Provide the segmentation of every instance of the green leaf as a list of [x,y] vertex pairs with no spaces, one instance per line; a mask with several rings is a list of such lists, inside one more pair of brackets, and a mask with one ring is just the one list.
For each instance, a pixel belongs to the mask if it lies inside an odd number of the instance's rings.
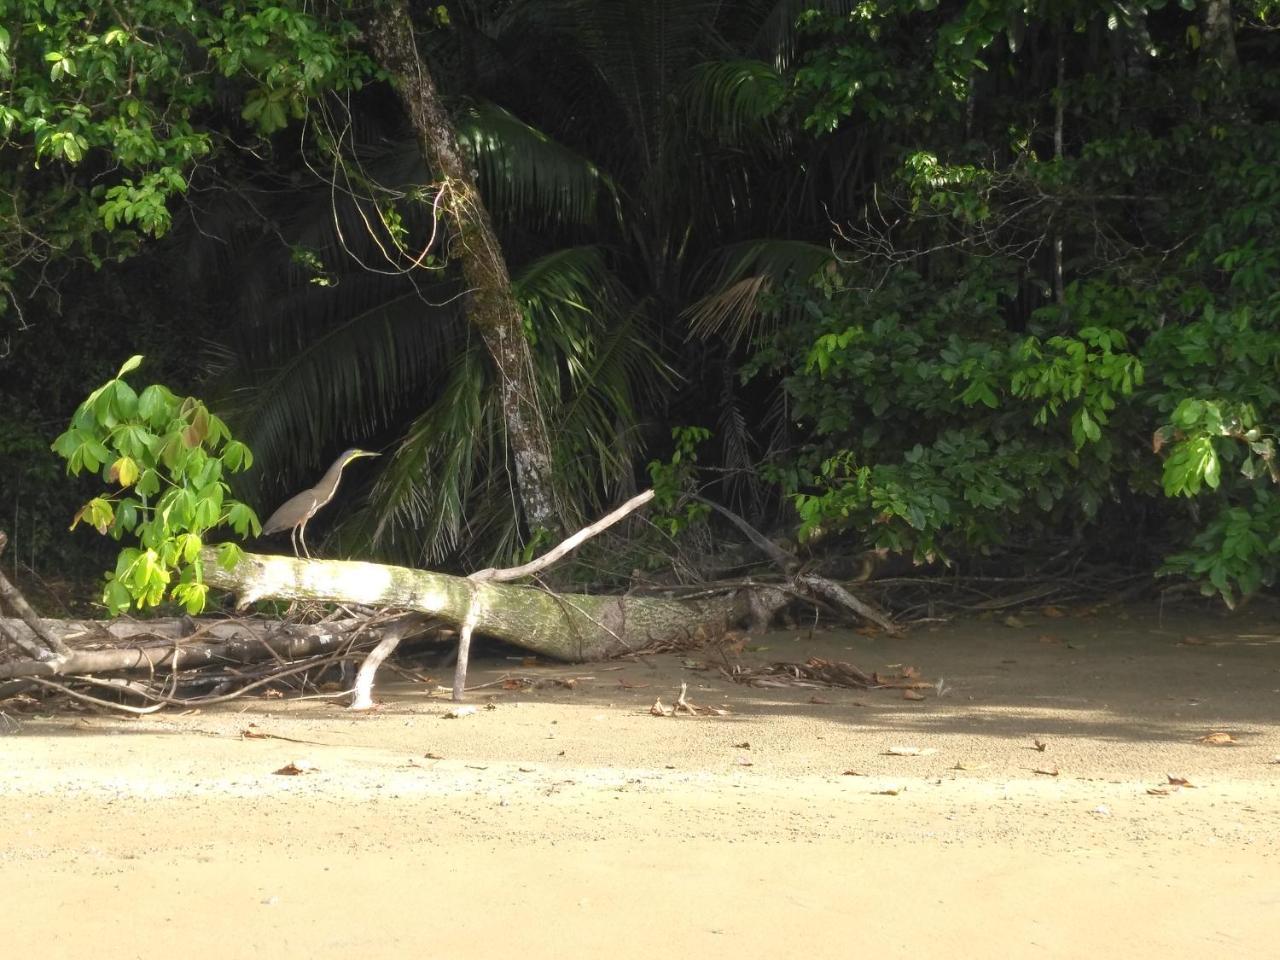
[[176,586],[173,590],[174,599],[180,603],[191,616],[197,614],[204,610],[206,604],[208,588],[205,583],[184,583]]
[[133,596],[125,584],[118,579],[107,580],[103,594],[103,601],[107,608],[110,615],[114,617],[123,613],[129,609],[133,601]]
[[118,380],[139,367],[143,360],[143,355],[133,355],[123,363],[116,376]]
[[163,430],[173,417],[174,398],[171,392],[161,385],[153,384],[144,389],[138,400],[137,415],[148,423],[153,430]]
[[229,571],[234,569],[243,559],[243,551],[237,544],[228,542],[219,545],[217,550],[218,556],[218,562],[220,566]]
[[147,497],[154,496],[161,489],[160,477],[158,473],[155,469],[147,468],[141,474],[137,484],[137,491],[140,496]]
[[118,419],[122,421],[130,420],[136,415],[138,404],[138,396],[129,384],[121,380],[117,380],[113,386],[112,395],[114,412]]
[[261,534],[261,527],[254,511],[244,503],[233,502],[228,511],[227,520],[238,535],[243,538],[251,536],[256,537]]
[[180,534],[177,540],[179,554],[183,562],[188,563],[194,562],[198,556],[203,545],[201,537],[195,533]]

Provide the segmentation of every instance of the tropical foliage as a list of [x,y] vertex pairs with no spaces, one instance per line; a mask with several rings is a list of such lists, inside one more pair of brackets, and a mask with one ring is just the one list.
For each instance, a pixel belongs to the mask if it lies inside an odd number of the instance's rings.
[[[417,44],[441,82],[507,259],[533,351],[537,398],[551,431],[565,516],[588,516],[651,474],[667,494],[663,534],[688,535],[712,520],[678,500],[681,489],[707,488],[762,526],[800,532],[816,553],[879,547],[952,563],[1033,543],[1195,579],[1231,601],[1274,582],[1280,550],[1276,450],[1280,243],[1280,8],[1271,0],[732,0],[458,0],[417,8]],[[185,343],[174,380],[198,382],[259,459],[242,496],[266,506],[304,485],[335,451],[354,443],[393,451],[368,489],[351,489],[330,545],[343,551],[469,565],[524,547],[497,376],[463,315],[467,297],[434,205],[440,194],[400,108],[360,42],[363,8],[337,3],[122,0],[85,17],[75,3],[18,0],[0,44],[9,96],[0,101],[0,186],[17,201],[0,209],[0,287],[16,364],[34,361],[33,330],[58,330],[59,296],[75,311],[126,277],[146,277],[127,296],[149,333]],[[62,381],[19,373],[23,410],[46,388],[61,403],[85,375],[80,357]],[[31,466],[30,437],[0,420],[0,457]],[[144,350],[125,316],[82,339]]]
[[[231,497],[225,475],[251,467],[253,455],[243,443],[233,439],[225,423],[196,398],[179,399],[164,385],[152,384],[139,393],[123,378],[141,365],[142,356],[133,356],[121,368],[116,377],[91,392],[76,410],[69,427],[54,441],[53,450],[65,460],[68,474],[98,473],[113,489],[92,498],[73,516],[71,529],[83,522],[119,542],[127,536],[131,543],[119,551],[115,571],[108,573],[102,601],[113,615],[135,606],[141,609],[172,599],[194,614],[204,608],[207,595],[201,552],[209,535],[225,526],[242,538],[262,532],[253,509]],[[240,560],[240,548],[231,541],[218,545],[218,562],[231,568]]]

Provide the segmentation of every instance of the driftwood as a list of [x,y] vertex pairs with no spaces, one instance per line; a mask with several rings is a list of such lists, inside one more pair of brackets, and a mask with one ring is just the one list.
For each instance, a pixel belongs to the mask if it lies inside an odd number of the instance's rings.
[[[18,632],[0,626],[0,635],[22,649],[30,656],[38,660],[61,661],[72,653],[61,640],[43,629],[38,617],[15,586],[0,571],[0,598],[13,608],[34,635],[30,639]],[[0,531],[0,555],[4,551],[8,541],[7,533]]]
[[[653,645],[689,640],[723,631],[750,611],[742,590],[720,592],[693,599],[551,593],[538,587],[472,579],[409,568],[350,561],[303,560],[284,556],[249,554],[230,572],[219,567],[211,550],[205,554],[206,583],[237,594],[241,607],[263,599],[328,601],[418,612],[460,626],[473,617],[474,631],[555,659],[567,661],[599,660],[641,651]],[[788,599],[776,589],[778,607]]]
[[[42,627],[72,646],[69,657],[60,662],[30,659],[0,660],[0,680],[34,677],[64,677],[110,673],[168,674],[177,671],[250,664],[268,660],[284,662],[337,651],[351,643],[365,619],[353,618],[313,625],[239,619],[193,621],[184,618],[153,621],[120,620],[112,622],[42,620]],[[20,620],[0,618],[0,626],[20,635],[31,628]],[[377,642],[379,634],[369,636],[368,645]]]
[[[556,594],[537,586],[504,582],[538,573],[586,540],[652,499],[651,490],[631,500],[532,563],[506,570],[484,570],[465,577],[370,563],[245,554],[232,571],[219,566],[213,547],[202,554],[206,583],[237,595],[240,608],[265,599],[329,602],[403,613],[309,625],[270,623],[252,620],[70,622],[39,620],[23,602],[12,604],[23,619],[0,620],[0,636],[27,656],[6,658],[0,648],[0,696],[13,691],[16,682],[55,686],[54,677],[103,686],[96,674],[144,675],[153,682],[140,686],[124,680],[119,689],[139,695],[150,705],[215,702],[207,696],[183,699],[175,696],[179,673],[197,671],[274,659],[281,673],[296,673],[290,662],[306,657],[364,658],[353,689],[353,708],[370,708],[375,671],[403,638],[441,624],[459,630],[459,654],[452,695],[457,699],[464,693],[469,642],[473,631],[561,661],[590,661],[655,650],[695,647],[716,639],[743,621],[760,628],[796,597],[824,600],[892,631],[893,623],[838,584],[810,574],[795,576],[796,559],[775,547],[766,553],[785,575],[781,584],[740,583],[702,589],[694,596]],[[73,696],[99,703],[98,699],[59,686]],[[722,509],[740,527],[750,532],[747,522]],[[751,530],[749,537],[763,549],[764,537]],[[154,681],[172,677],[168,693]]]

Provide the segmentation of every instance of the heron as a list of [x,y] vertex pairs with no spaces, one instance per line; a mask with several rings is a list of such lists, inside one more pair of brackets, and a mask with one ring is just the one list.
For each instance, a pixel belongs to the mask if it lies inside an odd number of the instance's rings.
[[353,460],[364,457],[376,457],[380,454],[353,448],[345,451],[336,459],[316,485],[301,492],[284,502],[263,524],[262,535],[269,535],[289,529],[294,552],[297,557],[299,540],[304,555],[311,558],[305,542],[305,527],[309,520],[334,498],[344,468]]

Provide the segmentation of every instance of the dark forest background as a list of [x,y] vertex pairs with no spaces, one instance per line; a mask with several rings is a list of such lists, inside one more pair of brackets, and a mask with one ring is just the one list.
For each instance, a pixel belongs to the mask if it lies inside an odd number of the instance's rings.
[[[412,6],[417,43],[443,90],[512,275],[554,444],[557,496],[571,525],[656,482],[664,509],[629,550],[591,557],[599,583],[715,549],[730,534],[684,493],[697,490],[822,562],[845,564],[874,550],[940,571],[1104,564],[1190,580],[1232,601],[1273,584],[1280,552],[1275,436],[1280,398],[1280,4],[1260,1],[830,0],[459,0]],[[515,499],[496,380],[465,315],[467,298],[444,235],[430,249],[435,181],[395,94],[363,53],[359,6],[118,0],[110,9],[19,1],[5,18],[0,124],[0,524],[12,537],[4,562],[24,583],[58,585],[97,577],[116,547],[67,524],[100,480],[68,477],[50,447],[83,397],[133,354],[146,355],[145,378],[206,399],[257,456],[235,489],[264,516],[352,445],[385,452],[353,472],[310,536],[330,553],[465,570],[519,556],[533,538]]]

